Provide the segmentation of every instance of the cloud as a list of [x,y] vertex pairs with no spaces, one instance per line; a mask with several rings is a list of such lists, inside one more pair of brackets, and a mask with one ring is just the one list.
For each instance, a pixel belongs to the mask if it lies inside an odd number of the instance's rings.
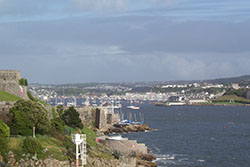
[[127,7],[129,0],[72,0],[72,4],[75,9],[81,9],[79,10],[89,11],[93,10],[96,11],[111,10],[118,11],[125,10]]
[[[224,21],[194,21],[176,22],[166,17],[158,16],[132,16],[100,17],[70,17],[59,20],[49,20],[23,21],[7,23],[1,23],[0,30],[0,64],[1,68],[10,69],[18,69],[32,82],[52,83],[81,82],[141,81],[166,80],[187,79],[204,79],[247,74],[250,69],[249,49],[250,37],[249,31],[250,25],[250,21],[236,23]],[[122,6],[116,8],[122,9]]]

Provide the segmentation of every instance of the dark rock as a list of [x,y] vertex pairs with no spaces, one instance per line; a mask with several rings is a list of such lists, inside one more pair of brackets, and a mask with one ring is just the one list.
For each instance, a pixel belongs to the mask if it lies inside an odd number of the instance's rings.
[[155,155],[149,154],[143,154],[138,157],[142,160],[148,161],[152,161],[156,159],[157,157]]
[[141,160],[137,160],[137,164],[140,165],[142,165],[146,167],[157,167],[157,164],[154,162],[147,161]]

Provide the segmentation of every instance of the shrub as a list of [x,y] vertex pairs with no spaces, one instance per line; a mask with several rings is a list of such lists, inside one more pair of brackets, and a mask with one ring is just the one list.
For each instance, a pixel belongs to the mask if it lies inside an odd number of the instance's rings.
[[2,155],[2,157],[3,155],[5,162],[7,157],[8,143],[8,138],[10,134],[10,131],[8,126],[1,120],[0,121],[0,155]]
[[9,127],[1,120],[0,121],[0,137],[6,138],[9,137],[10,133]]
[[22,146],[23,152],[28,153],[33,156],[34,155],[36,154],[39,158],[42,154],[43,147],[36,139],[28,137],[24,139],[23,142]]
[[24,86],[28,86],[28,82],[27,79],[23,78],[19,79],[19,85]]
[[62,134],[64,134],[65,130],[64,128],[64,124],[63,120],[60,119],[62,118],[57,117],[59,118],[55,118],[51,120],[51,126],[53,130],[57,131]]

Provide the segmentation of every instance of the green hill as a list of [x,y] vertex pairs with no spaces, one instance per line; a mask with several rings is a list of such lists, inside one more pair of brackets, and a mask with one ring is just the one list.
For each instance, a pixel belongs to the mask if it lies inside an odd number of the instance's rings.
[[245,98],[234,95],[226,95],[222,96],[212,101],[215,102],[223,102],[234,103],[249,104],[250,104],[250,100],[246,99]]
[[0,101],[17,101],[21,99],[21,98],[14,95],[12,95],[8,93],[1,90],[0,91]]

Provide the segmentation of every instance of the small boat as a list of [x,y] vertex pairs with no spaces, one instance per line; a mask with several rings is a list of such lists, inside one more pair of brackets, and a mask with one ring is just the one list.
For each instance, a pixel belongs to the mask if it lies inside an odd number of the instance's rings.
[[118,135],[120,136],[110,136],[106,139],[111,140],[123,140],[125,139],[121,137],[123,136]]
[[139,110],[140,108],[141,107],[130,105],[132,106],[127,106],[128,109]]

